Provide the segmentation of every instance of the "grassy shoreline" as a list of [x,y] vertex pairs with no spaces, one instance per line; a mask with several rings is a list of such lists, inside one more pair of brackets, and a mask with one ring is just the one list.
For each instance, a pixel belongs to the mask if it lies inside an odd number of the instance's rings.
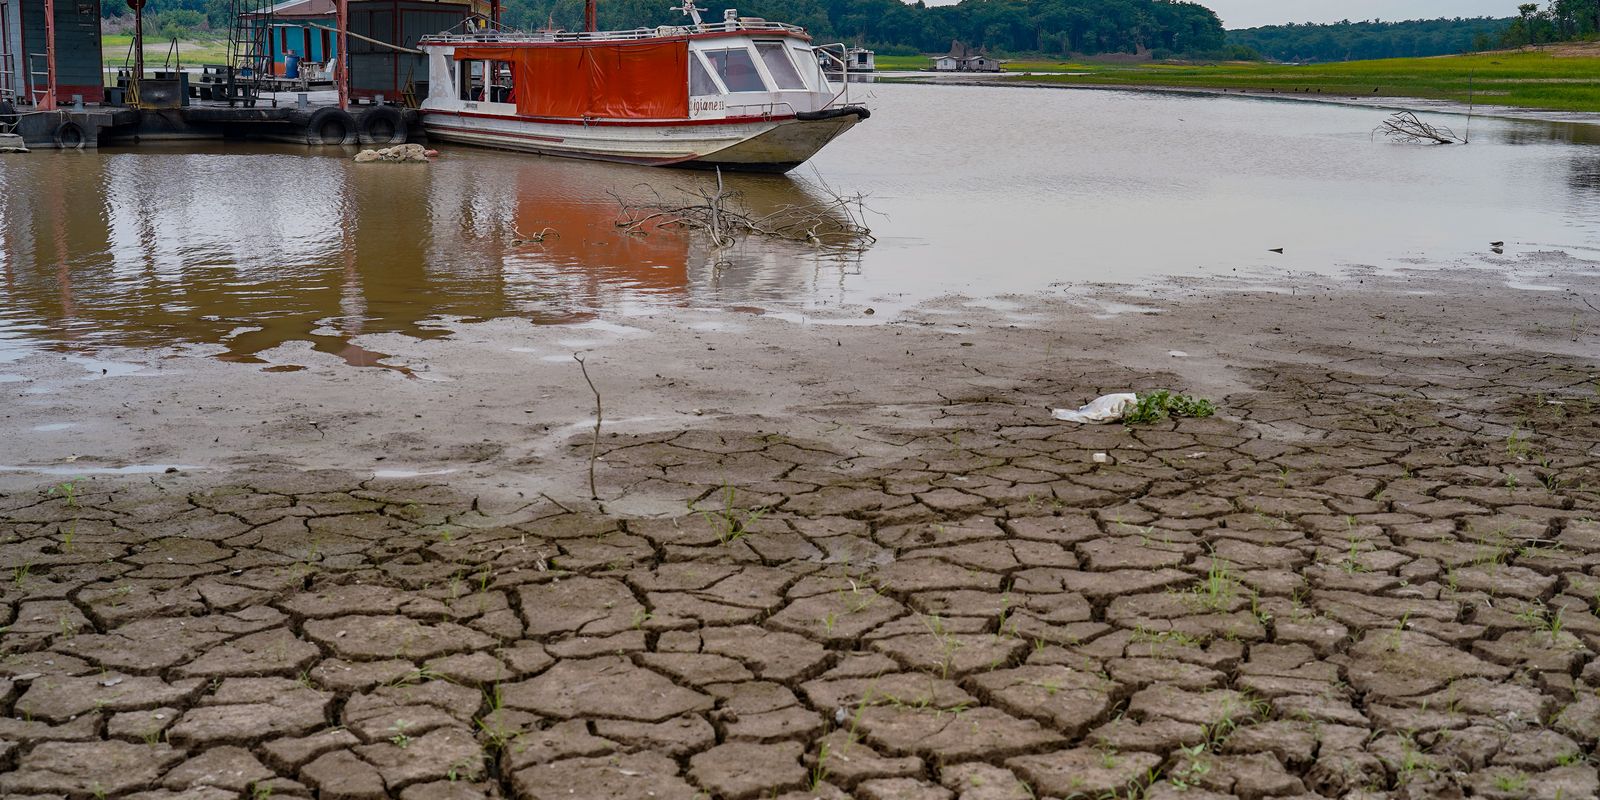
[[[1207,64],[1146,63],[1137,65],[1084,62],[1008,61],[1006,71],[1037,73],[1010,79],[1022,82],[1071,85],[1229,89],[1300,94],[1369,97],[1406,97],[1467,102],[1473,96],[1477,103],[1563,111],[1600,112],[1600,55],[1587,49],[1577,56],[1569,49],[1555,48],[1537,51],[1488,53],[1445,57],[1396,59],[1305,65],[1287,65],[1239,62]],[[879,57],[881,69],[915,68],[916,57]]]

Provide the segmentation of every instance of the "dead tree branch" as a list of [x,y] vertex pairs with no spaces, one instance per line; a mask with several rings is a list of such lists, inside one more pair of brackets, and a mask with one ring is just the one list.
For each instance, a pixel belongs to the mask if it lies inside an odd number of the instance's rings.
[[1394,114],[1385,120],[1373,132],[1374,137],[1381,133],[1392,141],[1410,144],[1463,144],[1467,141],[1458,136],[1448,127],[1433,125],[1422,120],[1414,112],[1405,111]]

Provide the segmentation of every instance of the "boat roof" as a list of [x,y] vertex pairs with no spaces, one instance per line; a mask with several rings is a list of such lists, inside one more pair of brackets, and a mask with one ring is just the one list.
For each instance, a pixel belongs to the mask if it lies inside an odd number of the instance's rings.
[[506,46],[571,43],[576,44],[746,35],[789,36],[811,40],[803,27],[756,18],[740,18],[709,23],[614,31],[572,32],[566,31],[546,31],[528,32],[503,30],[466,33],[445,33],[423,36],[417,46],[501,45]]

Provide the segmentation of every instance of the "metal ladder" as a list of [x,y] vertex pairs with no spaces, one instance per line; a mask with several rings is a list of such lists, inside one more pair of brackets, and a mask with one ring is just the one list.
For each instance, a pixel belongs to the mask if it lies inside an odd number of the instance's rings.
[[233,24],[230,30],[228,53],[228,73],[223,96],[230,107],[238,104],[253,107],[272,78],[271,38],[274,32],[271,0],[232,0]]
[[10,100],[14,102],[17,98],[14,74],[14,62],[13,57],[9,50],[5,50],[6,43],[0,41],[0,100]]

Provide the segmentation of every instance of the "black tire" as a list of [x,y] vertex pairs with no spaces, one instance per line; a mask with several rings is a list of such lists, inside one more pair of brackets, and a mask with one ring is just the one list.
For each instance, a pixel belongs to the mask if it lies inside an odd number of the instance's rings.
[[306,138],[309,145],[356,145],[360,140],[357,124],[353,116],[343,110],[335,108],[322,108],[313,113],[307,123]]
[[77,123],[69,121],[61,124],[54,131],[52,135],[55,146],[59,149],[82,149],[86,143],[87,138],[83,129]]
[[14,104],[9,100],[0,100],[0,126],[13,126],[17,124],[19,120]]
[[398,110],[389,106],[378,106],[364,113],[360,120],[360,140],[363,145],[391,146],[406,143],[409,134],[408,126],[404,115]]

